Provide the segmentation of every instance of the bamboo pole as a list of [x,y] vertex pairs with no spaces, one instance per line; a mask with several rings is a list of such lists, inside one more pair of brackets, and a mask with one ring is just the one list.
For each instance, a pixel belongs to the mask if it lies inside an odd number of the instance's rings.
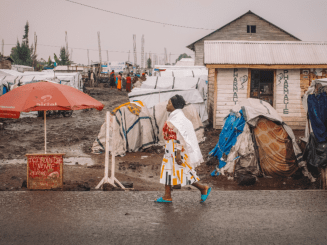
[[107,111],[106,116],[106,138],[105,155],[105,173],[104,177],[107,178],[108,178],[109,168],[109,134],[110,124],[109,111]]
[[112,158],[111,173],[111,179],[114,183],[114,177],[115,179],[114,175],[115,169],[115,152],[114,139],[115,127],[116,129],[115,125],[116,125],[113,119],[112,132],[112,146],[111,150]]
[[114,183],[115,180],[116,182],[122,189],[126,190],[126,188],[118,181],[119,180],[115,178],[115,148],[114,141],[115,139],[114,134],[116,130],[116,124],[113,119],[113,125],[112,129],[113,127],[112,134],[112,152],[111,150],[112,158],[112,162],[111,175],[111,179]]

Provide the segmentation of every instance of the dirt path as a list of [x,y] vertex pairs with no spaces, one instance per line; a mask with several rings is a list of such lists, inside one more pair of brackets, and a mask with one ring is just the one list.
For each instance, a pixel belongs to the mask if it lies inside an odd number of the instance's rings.
[[[127,93],[123,91],[111,90],[107,88],[89,88],[90,95],[105,105],[103,110],[74,111],[72,117],[53,117],[47,118],[47,148],[49,153],[66,153],[65,158],[68,165],[64,165],[64,190],[93,190],[102,178],[104,174],[104,154],[100,155],[91,154],[91,147],[99,132],[100,128],[104,121],[106,110],[110,111],[121,104],[128,102]],[[34,113],[31,117],[24,115],[19,119],[0,119],[4,124],[5,130],[0,133],[0,190],[26,190],[23,183],[26,178],[26,153],[44,153],[44,121]],[[125,157],[117,157],[116,177],[123,182],[133,182],[135,190],[163,190],[163,186],[158,183],[160,168],[163,152],[162,148],[154,147],[143,152],[127,153]],[[217,189],[223,190],[260,189],[264,190],[271,189],[315,189],[320,188],[320,180],[312,184],[300,174],[289,178],[259,178],[256,184],[252,186],[239,186],[235,181],[227,180],[225,176],[213,177],[209,176],[216,166],[218,161],[210,160],[196,169],[201,180]],[[200,145],[204,158],[214,147],[218,141],[220,131],[208,127],[205,132],[206,141]],[[295,131],[296,136],[303,136],[303,131]],[[181,189],[193,189],[193,187],[184,187]],[[313,173],[318,177],[318,173]]]

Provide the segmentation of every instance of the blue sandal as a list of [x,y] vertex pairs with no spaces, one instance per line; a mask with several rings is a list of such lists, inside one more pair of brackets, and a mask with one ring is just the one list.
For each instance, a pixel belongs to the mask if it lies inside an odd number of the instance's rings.
[[172,203],[172,201],[165,200],[161,197],[159,197],[159,198],[154,201],[154,202],[159,203]]
[[210,193],[212,188],[211,187],[207,190],[207,194],[205,195],[201,195],[201,199],[200,203],[204,203],[208,197]]

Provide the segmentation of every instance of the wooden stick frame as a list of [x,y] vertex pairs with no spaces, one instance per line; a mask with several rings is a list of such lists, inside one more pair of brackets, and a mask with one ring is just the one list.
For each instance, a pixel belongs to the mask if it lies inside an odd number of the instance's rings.
[[103,184],[108,183],[116,187],[115,182],[124,190],[127,190],[119,181],[115,176],[115,158],[114,139],[115,125],[116,125],[113,120],[112,124],[113,122],[112,129],[112,148],[111,155],[112,153],[111,170],[111,178],[109,178],[109,137],[110,117],[110,113],[111,112],[107,111],[106,116],[106,138],[105,157],[105,166],[104,177],[100,182],[95,188],[95,189],[99,189]]

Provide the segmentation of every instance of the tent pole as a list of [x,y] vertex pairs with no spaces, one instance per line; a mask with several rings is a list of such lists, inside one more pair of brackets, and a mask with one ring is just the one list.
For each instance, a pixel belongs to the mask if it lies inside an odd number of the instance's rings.
[[44,128],[45,132],[44,130],[45,140],[45,155],[47,150],[46,145],[46,140],[47,142],[46,133],[46,111],[44,111]]
[[109,132],[110,124],[109,115],[109,111],[107,111],[106,116],[106,138],[105,155],[105,173],[104,178],[106,179],[108,178],[109,168]]
[[114,133],[116,128],[116,124],[114,119],[113,122],[113,124],[112,129],[113,127],[112,134],[112,152],[111,150],[112,155],[112,159],[111,174],[111,179],[114,183],[115,180],[117,184],[124,190],[126,190],[126,188],[120,183],[118,179],[115,178],[115,151],[114,140],[115,142]]

